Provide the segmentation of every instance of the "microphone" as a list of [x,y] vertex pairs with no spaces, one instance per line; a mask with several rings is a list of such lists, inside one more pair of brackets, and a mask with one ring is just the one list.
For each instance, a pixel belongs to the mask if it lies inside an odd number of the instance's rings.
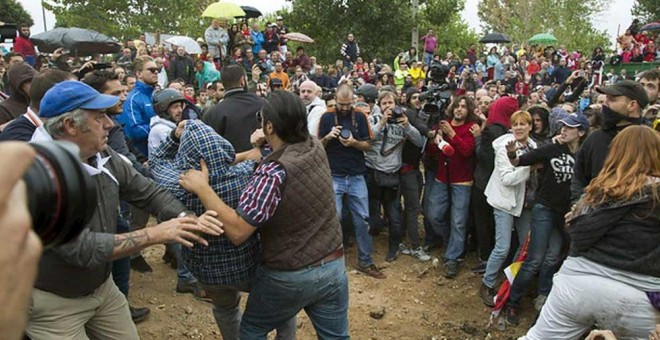
[[448,157],[452,157],[453,156],[455,151],[453,147],[446,141],[445,140],[441,140],[437,145],[438,147],[444,155]]

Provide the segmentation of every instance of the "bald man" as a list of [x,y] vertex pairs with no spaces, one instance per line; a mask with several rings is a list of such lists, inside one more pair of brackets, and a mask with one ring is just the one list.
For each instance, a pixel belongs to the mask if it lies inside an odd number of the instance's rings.
[[318,130],[321,117],[326,111],[326,106],[324,101],[317,96],[317,87],[316,83],[310,80],[307,80],[300,85],[300,98],[306,106],[307,112],[308,129],[311,136],[318,136]]

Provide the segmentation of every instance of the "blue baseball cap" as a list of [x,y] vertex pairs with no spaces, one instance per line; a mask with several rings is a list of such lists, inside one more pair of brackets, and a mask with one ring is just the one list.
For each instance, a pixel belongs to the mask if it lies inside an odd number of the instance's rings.
[[45,118],[52,118],[76,109],[103,110],[112,107],[119,101],[120,97],[102,94],[87,84],[77,81],[68,80],[63,82],[58,83],[46,92],[40,104],[39,116]]
[[581,128],[585,130],[587,130],[588,129],[590,125],[588,120],[585,115],[577,114],[572,114],[567,117],[559,121],[561,123],[569,127],[574,128]]

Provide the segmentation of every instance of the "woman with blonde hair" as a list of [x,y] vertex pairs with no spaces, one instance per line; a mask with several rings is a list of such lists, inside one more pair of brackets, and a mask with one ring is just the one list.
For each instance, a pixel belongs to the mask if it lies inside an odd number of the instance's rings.
[[660,134],[647,126],[631,126],[619,133],[614,139],[602,170],[586,189],[586,193],[567,216],[568,231],[571,241],[569,256],[554,279],[554,286],[537,322],[522,339],[578,339],[595,324],[600,328],[611,330],[618,339],[648,339],[660,317]]

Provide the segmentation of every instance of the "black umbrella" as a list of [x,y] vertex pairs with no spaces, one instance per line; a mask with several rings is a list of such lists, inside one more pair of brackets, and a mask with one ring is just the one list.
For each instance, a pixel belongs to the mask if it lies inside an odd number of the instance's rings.
[[507,43],[511,42],[510,38],[504,34],[500,33],[489,33],[481,39],[478,41],[481,43]]
[[52,53],[59,47],[71,50],[72,54],[80,56],[89,55],[96,53],[104,54],[120,52],[121,47],[117,41],[101,33],[92,30],[77,28],[58,28],[31,36],[30,39],[38,48],[40,52]]
[[248,19],[253,18],[257,18],[261,16],[262,16],[262,14],[259,10],[254,7],[250,6],[240,6],[243,11],[245,12],[245,16],[237,17],[238,18],[244,18]]

